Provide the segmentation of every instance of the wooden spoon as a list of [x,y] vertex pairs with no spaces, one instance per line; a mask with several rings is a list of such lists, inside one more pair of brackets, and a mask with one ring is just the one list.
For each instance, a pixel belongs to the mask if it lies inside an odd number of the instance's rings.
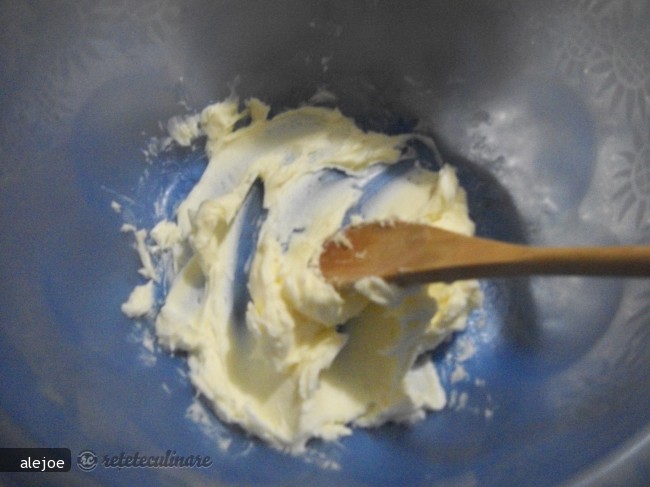
[[531,247],[466,236],[426,225],[398,222],[385,223],[377,222],[350,227],[343,232],[343,236],[334,237],[326,242],[320,258],[320,268],[325,278],[336,286],[346,287],[365,277],[375,276],[403,285],[440,281],[448,282],[465,279],[529,275],[577,275],[650,277],[650,246],[637,246],[554,248]]

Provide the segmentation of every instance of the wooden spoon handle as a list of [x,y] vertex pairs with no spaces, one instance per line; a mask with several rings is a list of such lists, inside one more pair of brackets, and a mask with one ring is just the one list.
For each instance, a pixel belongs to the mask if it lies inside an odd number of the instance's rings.
[[650,246],[621,246],[617,247],[587,247],[565,248],[530,248],[525,263],[538,274],[568,274],[614,276],[635,276],[639,277],[650,276]]
[[345,231],[346,246],[334,240],[327,242],[320,258],[320,266],[324,276],[339,286],[351,285],[362,277],[375,276],[400,284],[413,284],[440,281],[450,282],[455,280],[526,275],[573,275],[650,277],[650,246],[592,247],[559,248],[547,247],[531,247],[466,236],[425,225],[411,224],[402,222],[385,225],[375,223],[351,227]]
[[519,245],[495,243],[491,242],[489,252],[484,261],[479,254],[465,264],[447,269],[435,269],[429,274],[418,272],[412,274],[408,273],[395,279],[401,282],[412,282],[414,278],[419,282],[427,282],[442,274],[445,281],[472,278],[483,278],[530,275],[574,275],[605,276],[650,277],[650,246],[588,247],[567,248],[563,247],[528,247]]

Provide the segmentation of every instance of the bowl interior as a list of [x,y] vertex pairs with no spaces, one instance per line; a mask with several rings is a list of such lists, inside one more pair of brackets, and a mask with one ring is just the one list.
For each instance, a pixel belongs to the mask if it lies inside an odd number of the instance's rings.
[[[302,458],[278,453],[217,420],[194,395],[183,359],[159,351],[146,325],[138,327],[120,313],[120,305],[137,282],[137,258],[128,235],[118,232],[125,215],[111,210],[111,201],[120,202],[130,218],[144,225],[159,217],[154,203],[181,197],[200,173],[205,160],[193,152],[158,152],[165,122],[174,115],[195,111],[234,92],[242,99],[257,95],[279,111],[302,104],[323,87],[337,97],[332,103],[367,129],[394,132],[416,129],[434,136],[444,160],[457,167],[479,234],[508,241],[550,245],[646,243],[650,221],[650,83],[648,2],[611,1],[552,2],[538,7],[518,2],[418,2],[400,6],[377,2],[139,2],[130,0],[99,5],[74,2],[10,4],[0,23],[0,31],[13,40],[0,47],[0,211],[5,223],[0,230],[0,269],[5,282],[0,293],[2,387],[0,391],[2,446],[63,446],[76,454],[88,448],[99,455],[179,453],[209,455],[215,463],[208,469],[109,469],[101,466],[89,473],[74,468],[70,475],[82,482],[93,476],[99,483],[167,485],[213,481],[229,485],[396,485],[504,485],[578,483],[644,485],[650,478],[649,312],[650,286],[646,280],[563,278],[504,279],[484,282],[485,304],[465,332],[433,355],[449,396],[450,406],[412,427],[394,425],[359,431],[337,443],[315,442]],[[460,380],[454,373],[461,355],[467,376]]]

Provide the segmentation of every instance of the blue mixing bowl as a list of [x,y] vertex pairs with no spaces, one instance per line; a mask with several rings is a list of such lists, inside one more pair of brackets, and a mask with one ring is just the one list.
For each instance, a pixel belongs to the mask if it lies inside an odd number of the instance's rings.
[[[615,485],[650,485],[650,279],[538,278],[484,281],[485,302],[463,334],[432,356],[449,397],[449,407],[410,427],[394,425],[356,432],[336,443],[314,442],[302,457],[283,454],[218,421],[194,394],[183,358],[160,351],[148,328],[124,317],[119,308],[139,279],[131,237],[118,231],[126,216],[145,226],[167,209],[155,205],[164,196],[179,198],[206,164],[198,153],[158,150],[164,124],[171,116],[194,112],[234,91],[242,98],[258,96],[279,111],[302,104],[321,87],[336,95],[335,105],[365,128],[387,132],[420,131],[434,135],[444,159],[458,168],[480,234],[503,240],[543,245],[644,244],[650,241],[650,2],[593,0],[536,2],[497,1],[415,2],[135,0],[3,2],[0,18],[0,152],[0,308],[0,447],[58,447],[71,449],[72,469],[66,473],[0,473],[2,484],[93,485]],[[211,464],[192,468],[114,468],[111,458],[141,456],[208,456]],[[123,206],[121,215],[110,207],[114,200]],[[465,374],[455,373],[461,359]]]

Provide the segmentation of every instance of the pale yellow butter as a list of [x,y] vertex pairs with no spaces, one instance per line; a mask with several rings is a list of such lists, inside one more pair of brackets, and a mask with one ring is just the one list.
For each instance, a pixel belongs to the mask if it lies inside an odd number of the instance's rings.
[[139,285],[134,288],[126,302],[122,304],[121,309],[123,313],[132,318],[141,317],[147,315],[153,309],[154,301],[154,282],[150,279],[147,283]]
[[[390,421],[414,421],[445,405],[445,395],[431,360],[415,361],[465,324],[468,313],[480,303],[481,293],[475,280],[400,289],[373,277],[359,282],[355,288],[341,293],[323,280],[317,264],[323,241],[337,232],[363,193],[362,188],[384,166],[397,163],[409,136],[391,136],[363,131],[337,110],[303,106],[268,119],[269,108],[258,100],[250,100],[241,112],[235,99],[208,106],[200,115],[189,118],[187,128],[176,118],[172,129],[183,145],[198,135],[206,135],[210,162],[202,178],[178,209],[175,225],[160,226],[154,236],[168,228],[174,238],[159,238],[168,246],[176,246],[181,268],[157,317],[156,330],[160,343],[171,350],[187,350],[191,381],[210,402],[219,417],[280,448],[300,453],[310,438],[335,439],[350,432],[350,426],[375,426]],[[439,226],[465,234],[473,233],[465,196],[451,166],[434,172],[415,166],[369,201],[350,221],[399,219]],[[248,302],[246,310],[234,310],[233,280],[241,226],[240,210],[256,180],[263,184],[265,216],[248,270]],[[234,131],[236,123],[249,119],[250,123]]]

